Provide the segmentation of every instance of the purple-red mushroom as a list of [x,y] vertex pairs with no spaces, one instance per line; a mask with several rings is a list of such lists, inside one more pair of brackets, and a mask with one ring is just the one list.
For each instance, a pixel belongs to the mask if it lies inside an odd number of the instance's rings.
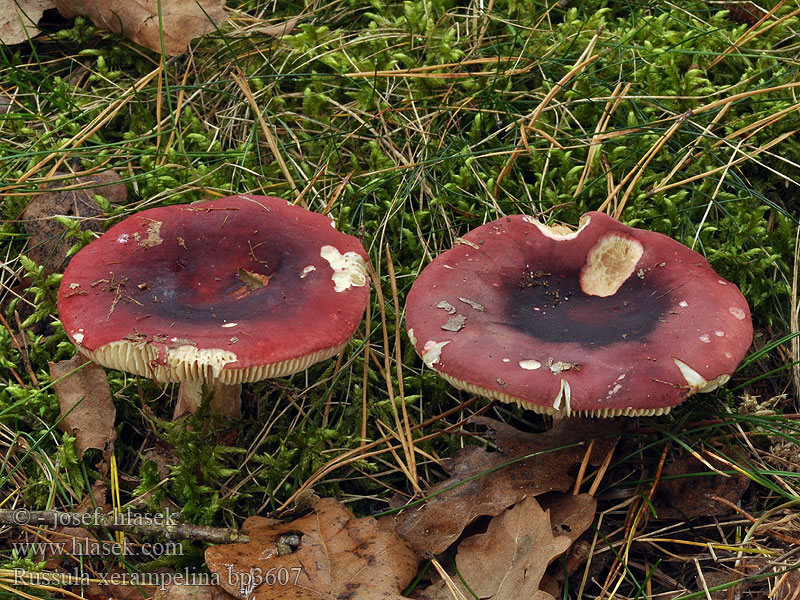
[[752,326],[748,304],[736,286],[719,276],[702,256],[663,234],[628,227],[601,212],[585,213],[576,231],[561,226],[549,227],[526,215],[509,216],[474,229],[429,264],[411,287],[406,306],[408,336],[425,363],[458,388],[548,414],[598,416],[663,414],[694,393],[710,391],[727,382],[752,342]]
[[358,239],[337,231],[331,219],[272,197],[233,196],[191,205],[177,205],[146,210],[124,220],[76,254],[66,269],[58,293],[58,309],[63,327],[80,352],[99,364],[165,382],[182,382],[176,414],[197,409],[202,386],[214,389],[211,412],[236,414],[241,383],[293,374],[340,352],[350,339],[362,317],[368,298],[366,254]]

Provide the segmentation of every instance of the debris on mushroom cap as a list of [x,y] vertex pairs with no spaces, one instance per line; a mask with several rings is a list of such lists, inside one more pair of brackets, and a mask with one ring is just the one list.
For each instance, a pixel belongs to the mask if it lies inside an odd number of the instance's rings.
[[359,241],[330,227],[330,219],[273,197],[234,196],[201,203],[150,209],[127,218],[78,253],[64,273],[58,296],[58,311],[65,330],[82,353],[104,366],[124,370],[161,381],[205,380],[233,384],[292,374],[341,351],[362,318],[368,298],[365,253]]
[[727,381],[753,341],[749,307],[737,287],[718,276],[703,257],[665,235],[629,227],[600,212],[585,213],[576,231],[551,228],[527,216],[509,216],[476,228],[425,268],[413,285],[406,303],[406,320],[416,350],[426,363],[456,387],[548,414],[606,416],[663,414],[695,392],[709,392]]

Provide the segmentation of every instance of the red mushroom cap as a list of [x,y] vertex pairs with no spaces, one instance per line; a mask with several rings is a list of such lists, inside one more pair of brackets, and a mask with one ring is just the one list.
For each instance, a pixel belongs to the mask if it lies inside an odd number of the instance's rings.
[[719,276],[702,256],[662,234],[631,228],[600,212],[585,213],[576,232],[550,228],[527,216],[510,216],[476,228],[427,266],[411,288],[406,305],[406,322],[412,343],[423,360],[455,386],[541,412],[600,416],[662,414],[693,393],[710,391],[727,381],[753,341],[749,307],[737,287]]
[[65,331],[82,353],[104,366],[128,371],[163,382],[206,379],[233,384],[292,374],[341,351],[362,318],[368,298],[365,252],[358,239],[335,230],[332,219],[271,197],[234,196],[201,203],[149,209],[125,219],[78,253],[66,269],[59,289],[58,309]]

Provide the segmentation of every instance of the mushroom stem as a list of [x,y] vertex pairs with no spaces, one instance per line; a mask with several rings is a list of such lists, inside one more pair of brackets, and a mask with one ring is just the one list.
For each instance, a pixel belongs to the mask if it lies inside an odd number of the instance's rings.
[[204,387],[212,393],[209,409],[211,415],[232,418],[240,416],[241,412],[241,384],[234,384],[230,385],[219,382],[209,382],[202,380],[188,380],[181,383],[174,411],[173,418],[177,419],[186,415],[196,413],[201,404]]

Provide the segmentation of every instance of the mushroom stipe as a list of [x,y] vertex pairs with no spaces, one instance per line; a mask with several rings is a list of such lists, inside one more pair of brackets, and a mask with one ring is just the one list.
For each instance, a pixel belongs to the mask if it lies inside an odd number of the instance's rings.
[[406,322],[410,338],[423,362],[455,386],[486,397],[516,403],[525,408],[560,416],[662,415],[694,393],[711,391],[727,381],[753,341],[749,307],[737,287],[719,276],[702,256],[664,235],[629,227],[600,212],[585,213],[577,230],[547,226],[528,216],[509,216],[477,228],[431,262],[414,282],[406,304]]

